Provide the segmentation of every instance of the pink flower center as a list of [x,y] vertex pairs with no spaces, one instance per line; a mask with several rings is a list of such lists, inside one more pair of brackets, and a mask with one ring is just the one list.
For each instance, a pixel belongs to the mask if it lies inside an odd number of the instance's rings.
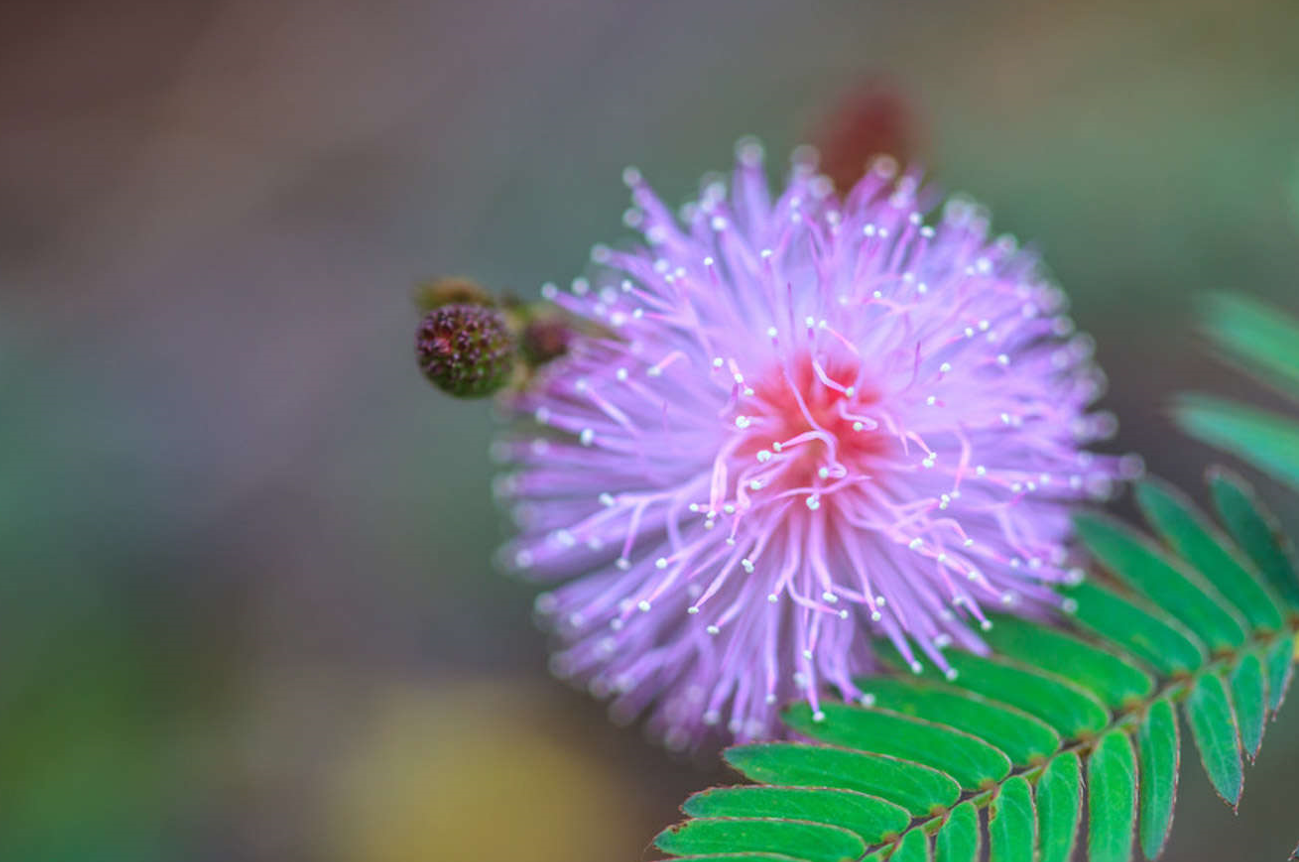
[[806,490],[810,493],[831,489],[838,480],[865,472],[869,461],[884,452],[888,438],[879,431],[879,421],[869,415],[880,400],[879,393],[862,379],[860,362],[856,359],[832,361],[824,365],[805,352],[791,362],[774,365],[753,386],[754,394],[749,401],[749,431],[735,453],[744,460],[756,459],[770,468],[762,470],[762,487],[778,492]]

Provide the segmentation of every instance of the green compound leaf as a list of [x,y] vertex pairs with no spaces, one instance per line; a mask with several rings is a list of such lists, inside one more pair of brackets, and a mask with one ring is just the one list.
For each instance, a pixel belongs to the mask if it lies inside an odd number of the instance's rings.
[[1029,783],[1022,775],[1013,777],[1004,783],[990,805],[989,840],[992,857],[1003,862],[1033,862],[1036,839],[1036,813]]
[[790,707],[783,718],[790,728],[807,737],[838,746],[892,756],[933,767],[954,778],[963,790],[975,790],[1005,778],[1011,771],[1011,762],[1005,754],[978,738],[945,726],[879,710],[864,710],[837,703],[825,703],[821,720],[815,720],[810,707],[803,702]]
[[[1245,485],[1217,471],[1209,477],[1226,532],[1220,532],[1181,495],[1154,481],[1141,486],[1141,506],[1171,551],[1101,518],[1082,519],[1091,549],[1130,591],[1102,586],[1093,580],[1062,590],[1066,618],[1053,625],[999,617],[985,636],[992,653],[985,657],[949,649],[945,656],[957,673],[949,680],[932,665],[861,679],[862,703],[822,702],[822,716],[797,703],[784,712],[789,728],[812,742],[773,742],[738,746],[725,752],[727,761],[759,786],[709,789],[686,800],[686,823],[659,835],[658,847],[685,859],[778,862],[847,859],[880,862],[973,862],[986,854],[989,862],[1074,862],[1081,842],[1090,862],[1127,862],[1138,844],[1146,858],[1158,857],[1168,839],[1176,797],[1180,756],[1178,701],[1214,787],[1233,805],[1241,798],[1243,745],[1252,756],[1261,740],[1267,715],[1279,707],[1294,666],[1299,613],[1284,585],[1294,577],[1286,545]],[[988,841],[984,847],[979,810],[986,808]]]
[[1201,667],[1207,658],[1206,650],[1193,635],[1158,611],[1146,609],[1093,582],[1085,582],[1068,590],[1067,595],[1073,600],[1072,613],[1076,621],[1092,632],[1118,645],[1162,673],[1170,676],[1188,673]]
[[1214,468],[1209,471],[1209,484],[1218,514],[1234,539],[1259,568],[1273,589],[1287,604],[1291,613],[1299,612],[1299,579],[1289,552],[1290,543],[1281,533],[1273,518],[1262,510],[1251,487],[1243,479],[1222,468]]
[[1184,705],[1184,711],[1206,773],[1215,789],[1234,809],[1238,804],[1243,785],[1240,738],[1235,715],[1222,680],[1216,675],[1204,675],[1197,681]]
[[766,783],[791,786],[843,788],[881,797],[897,804],[917,817],[930,814],[934,809],[950,807],[960,797],[960,788],[956,781],[933,768],[893,758],[827,746],[815,746],[796,743],[768,743],[733,747],[724,752],[727,762],[750,779]]
[[1081,804],[1081,760],[1076,752],[1068,751],[1053,759],[1047,766],[1037,783],[1036,800],[1040,823],[1041,862],[1069,862],[1073,855],[1080,820]]
[[859,858],[867,848],[860,838],[847,830],[822,824],[780,819],[708,819],[690,820],[661,832],[655,840],[656,847],[666,852],[676,854],[696,854],[747,852],[773,852],[808,862],[846,862]]
[[1062,676],[1092,693],[1108,707],[1117,708],[1129,702],[1146,697],[1154,691],[1155,683],[1152,677],[1114,654],[1089,644],[1075,637],[1012,617],[996,617],[994,627],[984,634],[985,641],[998,653],[1025,663],[1031,663]]
[[978,811],[971,802],[963,802],[950,812],[946,822],[937,834],[935,841],[935,862],[977,862],[981,845],[981,836]]
[[1245,654],[1230,676],[1230,695],[1238,723],[1244,753],[1252,763],[1261,745],[1267,712],[1267,693],[1263,665],[1256,653]]
[[994,704],[980,696],[953,688],[926,684],[917,680],[892,677],[878,677],[858,680],[858,686],[871,697],[876,707],[946,725],[979,737],[1008,756],[1015,767],[1023,767],[1039,762],[1057,751],[1061,744],[1061,737],[1046,723],[1026,713],[1001,704]]
[[1087,774],[1089,823],[1088,832],[1088,851],[1091,862],[1127,862],[1131,857],[1133,832],[1137,802],[1137,773],[1131,743],[1125,732],[1112,730],[1102,738],[1089,759]]
[[1213,529],[1204,515],[1197,510],[1183,494],[1165,483],[1146,479],[1138,485],[1136,495],[1144,515],[1174,550],[1189,562],[1212,583],[1219,592],[1240,610],[1252,627],[1262,630],[1279,630],[1283,624],[1283,615],[1276,600],[1251,572],[1238,554],[1232,552],[1227,539]]
[[879,843],[888,835],[903,832],[910,823],[912,817],[906,809],[882,799],[852,791],[815,788],[742,786],[710,789],[691,796],[681,808],[688,816],[700,818],[773,818],[778,817],[839,826],[855,833],[867,844]]
[[1091,553],[1110,570],[1160,607],[1168,611],[1193,632],[1212,650],[1237,648],[1245,642],[1246,636],[1242,622],[1229,610],[1225,600],[1200,577],[1167,556],[1132,530],[1105,516],[1086,513],[1074,517],[1079,537]]
[[1167,699],[1161,699],[1152,704],[1138,731],[1138,753],[1140,770],[1139,838],[1142,851],[1148,859],[1156,859],[1163,850],[1171,825],[1178,783],[1180,743],[1175,709]]
[[1251,407],[1235,402],[1204,395],[1182,395],[1174,406],[1174,418],[1186,432],[1213,446],[1232,453],[1275,478],[1299,489],[1299,424],[1289,417]]

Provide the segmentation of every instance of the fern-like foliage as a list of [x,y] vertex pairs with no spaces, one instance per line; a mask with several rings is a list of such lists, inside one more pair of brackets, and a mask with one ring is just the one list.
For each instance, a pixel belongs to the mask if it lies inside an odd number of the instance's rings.
[[[957,677],[949,681],[931,667],[912,675],[898,659],[896,672],[860,681],[869,704],[828,704],[818,722],[805,704],[789,707],[784,721],[807,741],[742,745],[726,750],[725,761],[756,784],[708,789],[689,798],[683,808],[689,819],[657,836],[656,847],[678,858],[738,862],[835,862],[839,860],[1067,862],[1080,844],[1092,862],[1126,862],[1138,848],[1150,860],[1161,854],[1171,825],[1182,751],[1192,746],[1217,792],[1234,807],[1242,796],[1244,760],[1257,755],[1267,721],[1281,705],[1292,675],[1299,624],[1299,581],[1287,549],[1247,484],[1223,470],[1208,477],[1221,530],[1179,493],[1156,480],[1139,484],[1137,498],[1160,544],[1102,515],[1079,516],[1078,535],[1103,572],[1066,591],[1069,619],[1060,627],[1000,618],[987,634],[993,655],[950,654]],[[1184,747],[1179,711],[1192,741]]]
[[[1217,294],[1207,300],[1202,317],[1204,329],[1225,358],[1271,386],[1299,404],[1299,323],[1280,311],[1251,298],[1234,294]],[[1197,394],[1182,397],[1173,411],[1180,425],[1191,435],[1234,454],[1276,478],[1299,490],[1299,418],[1259,409],[1217,397]]]

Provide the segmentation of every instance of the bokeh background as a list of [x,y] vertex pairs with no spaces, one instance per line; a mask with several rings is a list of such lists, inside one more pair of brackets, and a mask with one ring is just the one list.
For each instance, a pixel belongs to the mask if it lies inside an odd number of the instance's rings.
[[[414,370],[412,285],[424,276],[458,272],[522,294],[581,273],[591,244],[623,235],[621,167],[635,162],[670,200],[683,202],[704,170],[726,167],[739,134],[758,133],[775,159],[826,130],[862,92],[886,94],[880,129],[928,160],[936,180],[989,202],[999,227],[1038,243],[1098,343],[1124,450],[1143,451],[1151,468],[1195,490],[1211,452],[1179,435],[1165,415],[1171,393],[1192,387],[1271,398],[1213,360],[1194,326],[1193,297],[1210,288],[1243,289],[1299,314],[1299,4],[1280,2],[797,2],[384,2],[216,0],[174,3],[9,1],[0,17],[0,860],[365,860],[637,860],[686,794],[721,778],[711,756],[673,759],[546,674],[543,637],[530,622],[532,588],[494,573],[489,558],[504,529],[489,496],[491,406],[440,398]],[[1294,772],[1299,759],[1299,704],[1269,736],[1237,817],[1211,795],[1198,764],[1187,761],[1168,860],[1283,859],[1299,837]],[[1263,482],[1267,496],[1299,530],[1296,501]]]

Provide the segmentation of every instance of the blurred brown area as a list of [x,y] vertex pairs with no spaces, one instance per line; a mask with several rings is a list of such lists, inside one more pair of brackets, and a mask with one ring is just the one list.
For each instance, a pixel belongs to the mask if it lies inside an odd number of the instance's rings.
[[[379,2],[28,3],[0,8],[0,557],[0,859],[372,859],[445,858],[581,860],[651,858],[646,844],[686,795],[722,777],[711,756],[677,761],[604,718],[600,705],[545,676],[544,639],[530,624],[531,587],[494,573],[489,558],[504,529],[488,495],[490,407],[441,399],[414,369],[412,285],[433,274],[457,272],[531,296],[540,282],[580,274],[591,243],[622,236],[620,168],[634,161],[670,200],[683,200],[702,171],[726,167],[734,138],[756,132],[776,161],[861,81],[892,80],[922,123],[937,181],[989,202],[1001,227],[1039,245],[1096,341],[1123,427],[1115,446],[1143,452],[1154,470],[1195,490],[1210,452],[1177,434],[1164,413],[1170,394],[1191,387],[1271,397],[1213,360],[1194,331],[1191,298],[1208,287],[1247,290],[1299,313],[1295,178],[1299,173],[1298,7],[1291,2],[831,3]],[[1234,819],[1188,757],[1169,860],[1282,857],[1294,846],[1292,769],[1299,746],[1299,708],[1273,728]],[[1295,530],[1299,505],[1265,485]]]
[[[914,101],[895,82],[882,78],[871,78],[855,84],[830,106],[826,116],[809,138],[820,154],[819,170],[830,179],[839,194],[846,194],[864,175],[871,160],[878,156],[892,156],[902,167],[923,162],[928,148]],[[926,163],[925,167],[932,169],[934,165]]]

